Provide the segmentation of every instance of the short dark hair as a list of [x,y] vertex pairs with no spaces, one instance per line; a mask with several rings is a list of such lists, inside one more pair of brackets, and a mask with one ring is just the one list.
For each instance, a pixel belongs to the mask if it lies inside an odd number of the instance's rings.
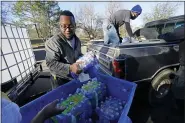
[[61,17],[63,15],[68,16],[72,16],[75,21],[75,19],[73,13],[68,10],[65,10],[61,12],[60,15]]

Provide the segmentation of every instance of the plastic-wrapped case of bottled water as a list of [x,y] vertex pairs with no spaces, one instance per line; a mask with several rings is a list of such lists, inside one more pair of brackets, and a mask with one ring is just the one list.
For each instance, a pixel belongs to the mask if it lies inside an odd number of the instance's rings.
[[82,69],[82,70],[88,66],[88,65],[96,63],[95,62],[95,56],[93,52],[91,51],[89,52],[88,52],[83,56],[79,58],[76,62],[81,62],[83,63],[79,64],[80,69]]
[[85,123],[87,121],[88,121],[87,123],[90,123],[89,117],[91,116],[92,111],[92,107],[90,102],[88,98],[86,98],[83,94],[79,93],[78,93],[71,95],[71,94],[66,98],[68,99],[63,99],[63,98],[61,99],[57,106],[62,106],[67,108],[62,112],[62,113],[51,118],[50,117],[50,121],[54,122],[55,123],[77,123],[75,122],[81,123],[81,122]]
[[102,123],[117,122],[119,119],[121,115],[121,113],[124,107],[125,103],[126,102],[124,102],[119,99],[114,98],[110,97],[108,98],[106,98],[105,102],[101,102],[100,108],[99,106],[98,108],[97,106],[96,111],[99,117],[99,122]]
[[89,81],[88,83],[83,85],[81,89],[81,93],[87,97],[90,101],[93,109],[96,108],[101,100],[105,100],[104,99],[106,95],[106,88],[105,84],[97,81]]

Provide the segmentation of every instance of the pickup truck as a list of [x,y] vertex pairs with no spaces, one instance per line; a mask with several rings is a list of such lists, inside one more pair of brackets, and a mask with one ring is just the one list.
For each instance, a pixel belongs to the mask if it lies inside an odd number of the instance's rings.
[[[87,51],[93,51],[96,55],[100,64],[99,67],[101,72],[108,75],[113,76],[137,83],[142,82],[151,82],[151,87],[149,93],[149,100],[150,104],[158,102],[162,102],[166,97],[169,91],[171,82],[169,75],[178,69],[179,65],[179,44],[182,40],[176,40],[168,42],[162,39],[158,39],[156,35],[156,39],[150,39],[140,40],[137,42],[131,43],[127,43],[123,45],[120,45],[116,47],[112,47],[111,45],[107,45],[103,43],[103,40],[93,40],[89,43],[87,47]],[[184,24],[184,16],[179,16],[171,18],[147,23],[144,28],[152,28],[156,30],[159,35],[164,34],[171,31],[172,32],[174,28],[180,24],[180,25]],[[149,32],[145,33],[146,34]]]

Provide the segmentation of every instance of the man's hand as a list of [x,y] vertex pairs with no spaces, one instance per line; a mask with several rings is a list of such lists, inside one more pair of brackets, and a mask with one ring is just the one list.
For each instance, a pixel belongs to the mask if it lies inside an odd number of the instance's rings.
[[59,100],[58,99],[54,101],[45,106],[42,111],[43,111],[44,116],[46,116],[46,120],[47,119],[53,116],[57,115],[61,113],[65,110],[65,107],[57,107],[57,103],[59,103]]
[[58,99],[54,101],[45,106],[33,119],[31,123],[44,123],[45,119],[46,121],[47,119],[52,117],[61,113],[65,110],[65,107],[57,107],[57,103],[60,101]]
[[76,74],[80,74],[82,71],[81,69],[80,71],[79,64],[83,63],[82,62],[78,62],[76,63],[75,63],[71,65],[70,66],[70,71]]

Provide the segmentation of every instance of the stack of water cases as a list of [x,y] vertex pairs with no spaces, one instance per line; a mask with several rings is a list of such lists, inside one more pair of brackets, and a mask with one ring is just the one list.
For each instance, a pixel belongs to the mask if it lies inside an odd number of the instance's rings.
[[103,100],[106,94],[106,87],[103,83],[95,81],[89,81],[88,83],[84,84],[81,88],[77,88],[76,93],[73,95],[70,94],[68,98],[64,100],[65,99],[61,99],[60,104],[59,102],[58,106],[62,106],[67,108],[59,115],[52,117],[51,120],[52,121],[55,123],[63,122],[64,123],[91,123],[92,121],[91,119],[92,111],[96,109],[97,106],[98,108],[98,103],[102,100]]
[[60,103],[56,106],[62,106],[67,108],[59,115],[55,116],[51,118],[51,121],[53,121],[53,123],[77,123],[75,122],[82,123],[91,123],[92,119],[91,121],[90,117],[92,113],[91,103],[89,101],[85,96],[79,93],[75,93],[74,95],[69,95],[69,97],[68,98],[64,100],[65,99],[61,99]]
[[81,89],[81,93],[87,97],[90,101],[92,105],[93,108],[96,108],[101,100],[105,100],[104,99],[106,95],[106,88],[105,84],[97,81],[89,81],[88,83],[83,85]]
[[124,102],[119,99],[114,98],[111,97],[107,98],[106,99],[103,103],[102,101],[100,107],[98,107],[97,106],[96,111],[99,117],[99,123],[117,123],[120,117],[123,110],[124,106],[126,103],[127,102]]

